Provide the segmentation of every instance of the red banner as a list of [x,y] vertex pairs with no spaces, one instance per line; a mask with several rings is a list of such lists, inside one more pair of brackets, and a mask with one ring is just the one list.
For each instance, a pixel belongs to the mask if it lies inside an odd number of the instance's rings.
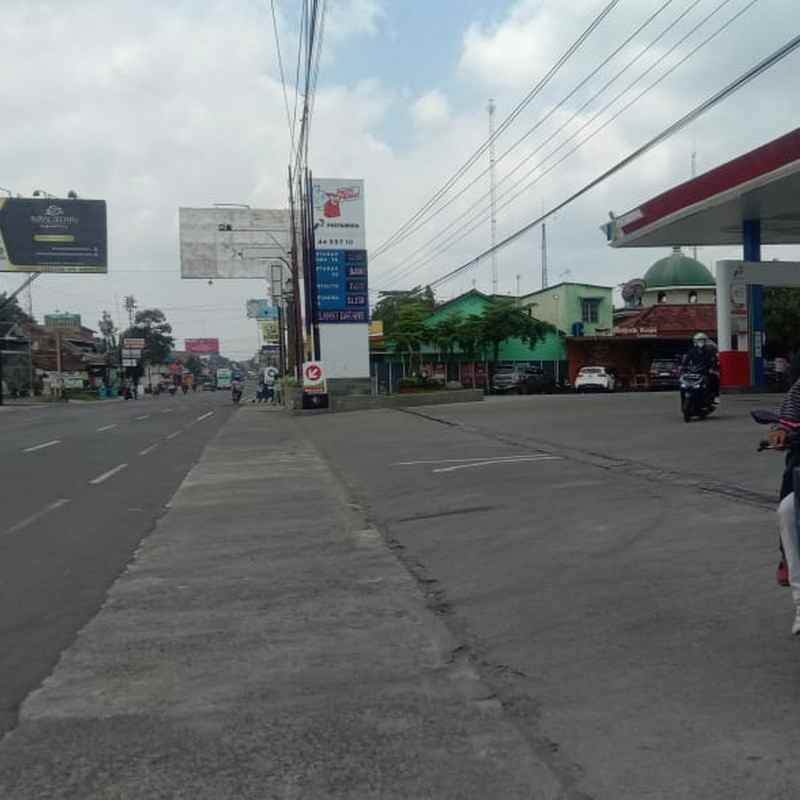
[[219,342],[219,338],[201,338],[199,339],[185,339],[184,350],[189,353],[198,354],[219,354],[220,350]]

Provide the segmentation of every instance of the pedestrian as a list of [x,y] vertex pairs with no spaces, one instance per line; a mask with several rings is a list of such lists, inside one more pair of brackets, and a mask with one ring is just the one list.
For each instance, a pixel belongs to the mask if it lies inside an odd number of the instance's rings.
[[257,388],[256,395],[256,399],[258,403],[262,403],[265,399],[266,395],[266,388],[263,376],[259,381]]
[[274,401],[275,375],[273,369],[268,369],[264,377],[264,381],[266,392],[266,398],[269,403],[273,405]]

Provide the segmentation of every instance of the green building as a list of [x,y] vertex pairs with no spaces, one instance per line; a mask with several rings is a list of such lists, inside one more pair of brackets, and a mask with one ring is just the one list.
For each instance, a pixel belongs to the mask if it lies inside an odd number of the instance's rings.
[[[545,371],[559,379],[568,374],[563,329],[549,334],[533,347],[516,338],[507,339],[499,346],[499,362],[516,362],[542,367]],[[433,377],[450,381],[459,381],[467,385],[483,385],[489,372],[487,362],[470,362],[456,348],[447,358],[434,342],[426,342],[421,346],[419,357],[425,372]],[[481,315],[494,300],[515,300],[507,296],[489,296],[477,290],[471,290],[437,307],[425,321],[425,325],[431,327],[442,320],[456,316],[464,318],[474,315]],[[373,382],[377,384],[380,391],[395,391],[405,371],[402,357],[382,340],[371,348],[371,369]],[[531,313],[535,318],[544,319],[539,313]]]
[[[517,302],[533,317],[553,325],[569,336],[594,336],[613,335],[613,291],[612,287],[570,282],[563,282],[521,297]],[[566,358],[565,352],[561,357]]]

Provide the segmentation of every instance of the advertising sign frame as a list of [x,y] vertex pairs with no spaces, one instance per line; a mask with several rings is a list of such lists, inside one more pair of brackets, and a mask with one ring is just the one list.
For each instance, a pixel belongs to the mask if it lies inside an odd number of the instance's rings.
[[107,212],[105,200],[42,198],[24,198],[2,197],[0,201],[0,272],[87,274],[108,274]]
[[184,338],[184,351],[196,355],[218,355],[220,352],[220,343],[218,338],[212,337],[206,337],[202,338]]

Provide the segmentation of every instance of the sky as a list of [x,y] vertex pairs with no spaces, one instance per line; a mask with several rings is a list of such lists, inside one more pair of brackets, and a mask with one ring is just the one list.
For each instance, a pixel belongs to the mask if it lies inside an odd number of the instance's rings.
[[[265,294],[261,281],[187,281],[179,278],[178,207],[233,203],[270,208],[285,207],[290,135],[268,0],[3,0],[4,49],[0,99],[5,124],[0,141],[0,186],[29,197],[35,189],[108,201],[109,273],[103,276],[44,275],[31,288],[35,316],[59,310],[81,313],[84,324],[94,328],[104,309],[124,323],[123,297],[132,293],[140,307],[163,308],[181,347],[184,337],[219,336],[224,354],[241,358],[253,355],[258,343],[254,321],[245,319],[245,301]],[[494,98],[498,127],[607,5],[608,0],[401,0],[327,0],[322,59],[312,121],[309,163],[316,177],[364,178],[368,247],[374,252],[464,164],[489,135],[488,99]],[[497,238],[501,239],[587,183],[798,33],[798,0],[622,0],[496,140]],[[610,250],[599,229],[611,209],[618,215],[691,176],[692,152],[700,173],[797,127],[799,51],[675,136],[547,221],[550,282],[573,280],[613,286],[642,275],[664,250]],[[401,289],[428,282],[469,260],[490,245],[487,158],[484,154],[444,200],[452,202],[412,235],[370,260],[370,290]],[[497,255],[499,291],[528,293],[540,287],[541,249],[538,227]],[[289,105],[293,106],[300,1],[275,0]],[[491,264],[484,262],[436,291],[442,301],[474,287],[491,291]],[[698,257],[711,267],[718,258],[739,257],[737,249],[703,248]],[[795,248],[766,248],[764,257],[800,258]],[[12,290],[22,281],[19,275],[0,275],[0,290]],[[694,48],[741,11],[741,16],[692,55]],[[652,21],[624,47],[619,46],[658,10]],[[663,75],[664,79],[635,101],[635,97]]]

